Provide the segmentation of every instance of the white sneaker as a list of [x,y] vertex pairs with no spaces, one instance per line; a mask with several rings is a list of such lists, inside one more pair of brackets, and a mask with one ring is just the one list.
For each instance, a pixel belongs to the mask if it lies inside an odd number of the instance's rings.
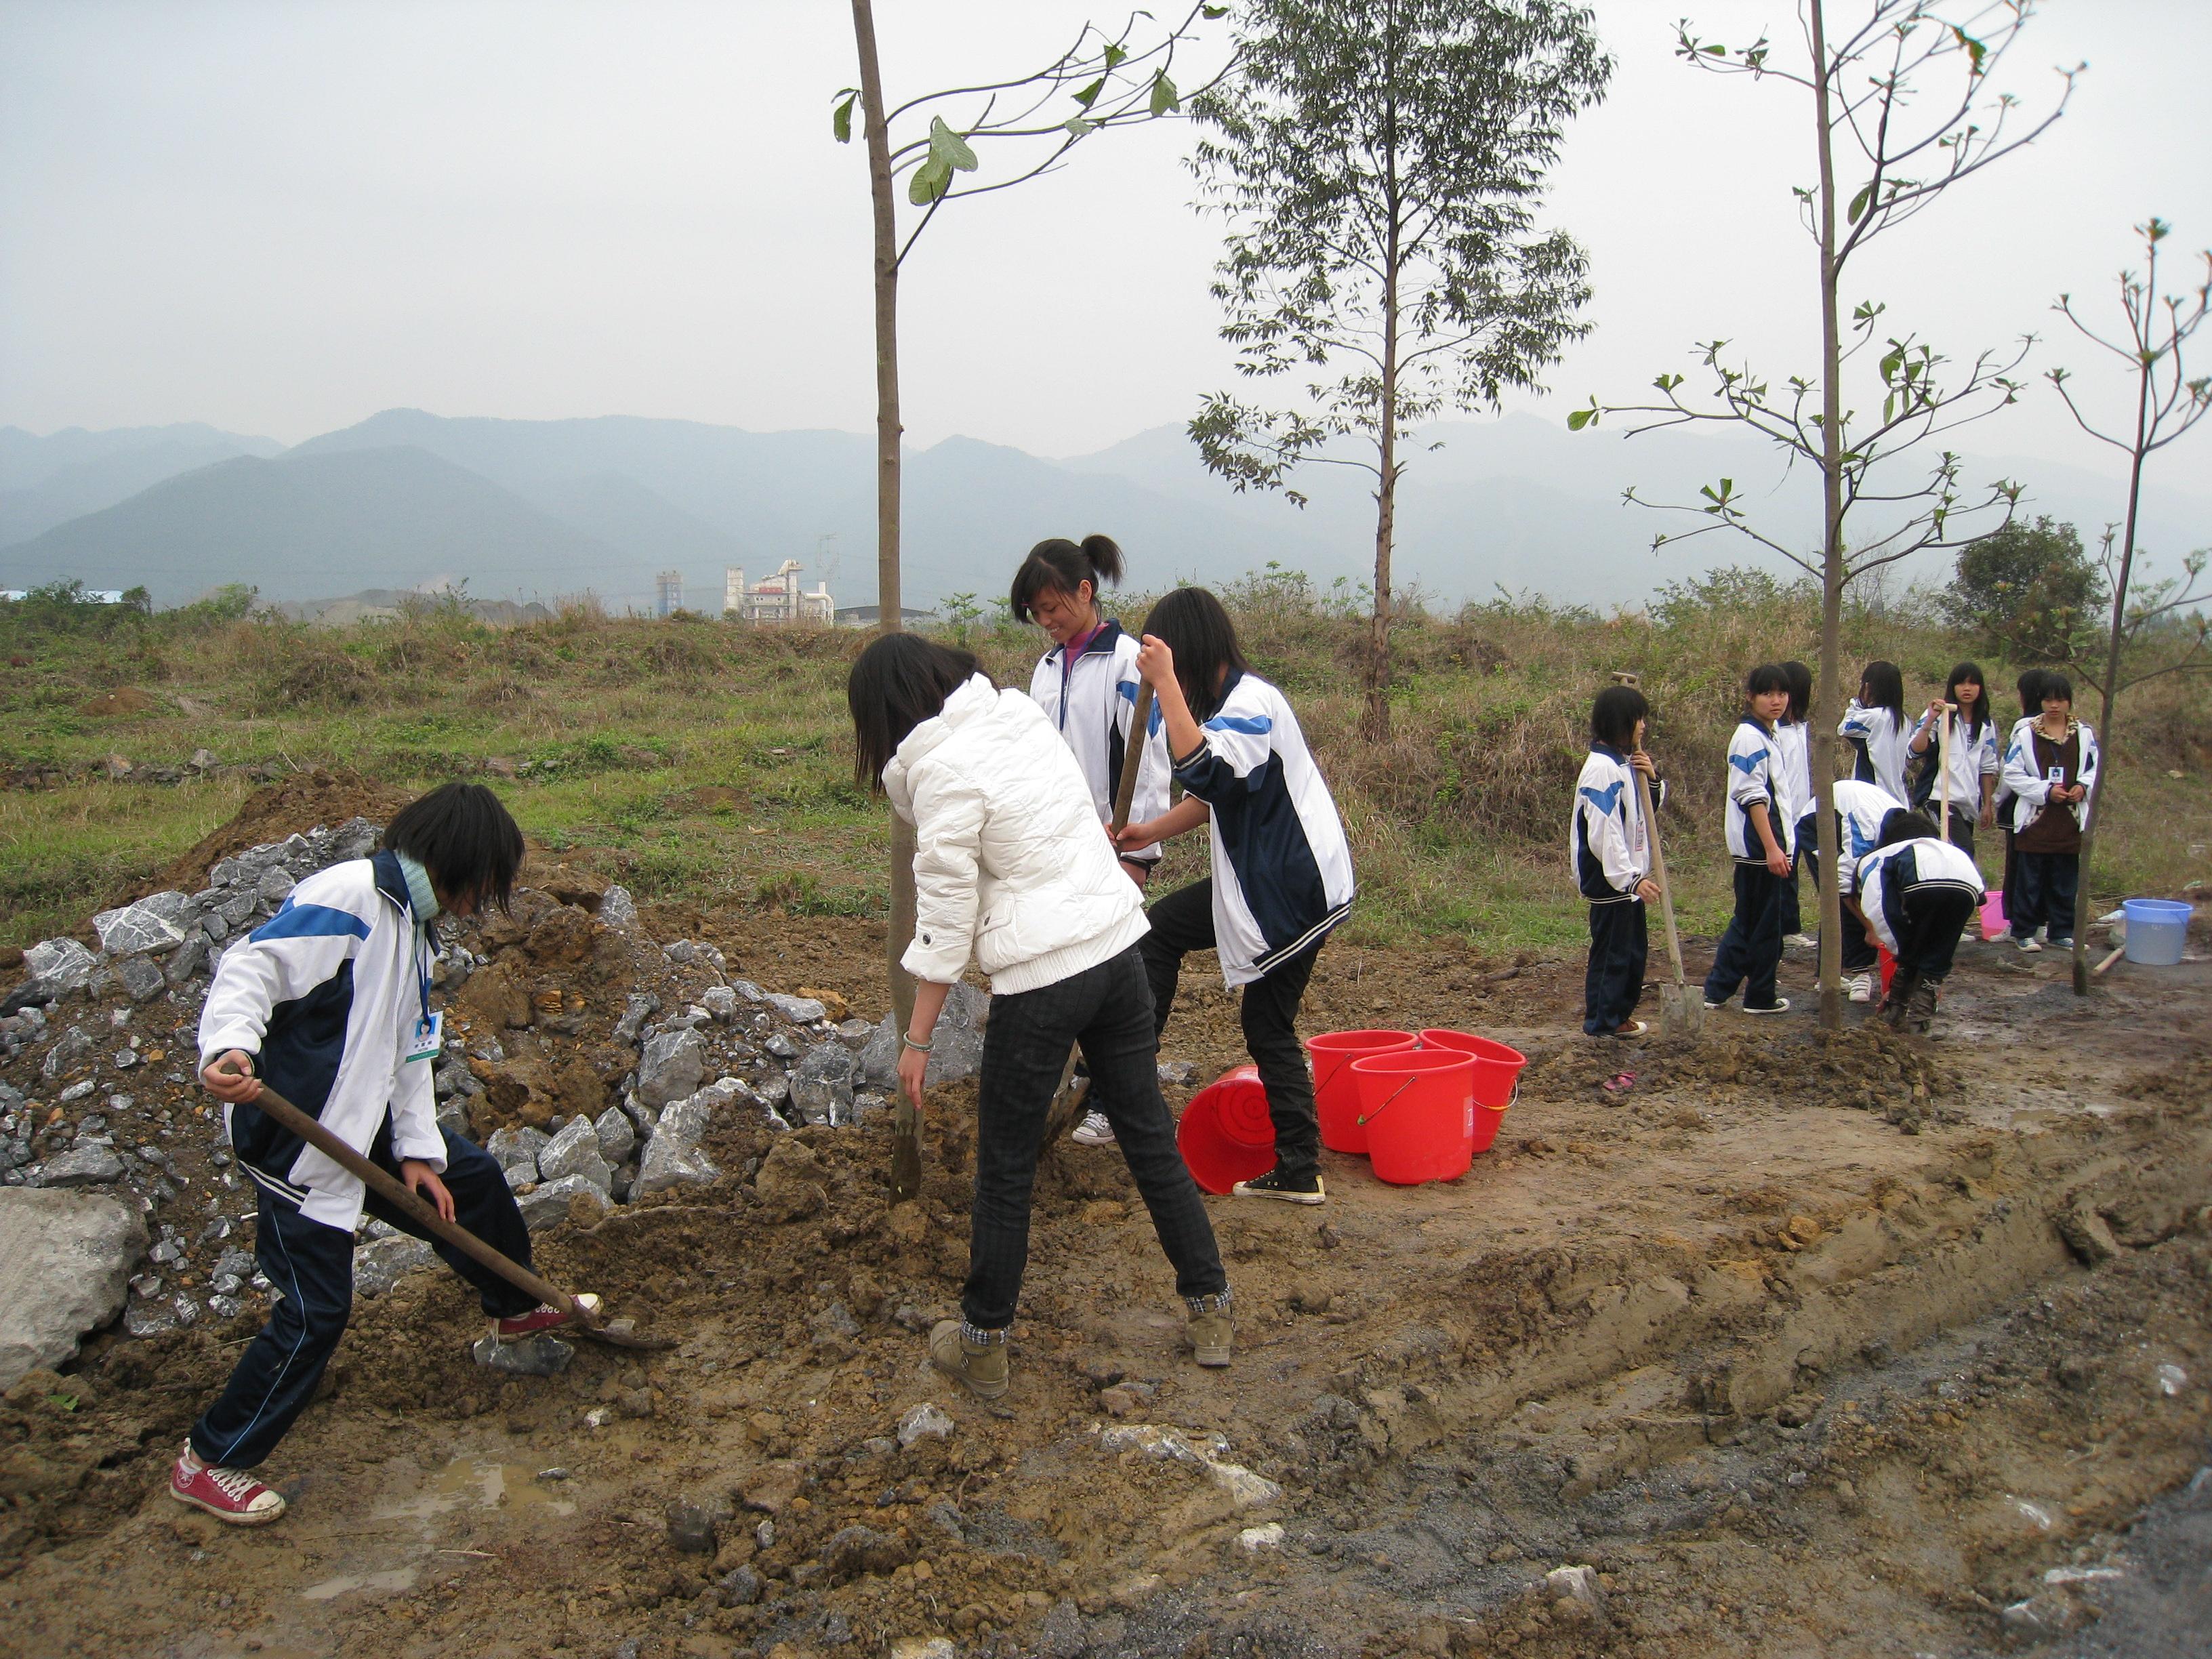
[[1748,1015],[1775,1015],[1787,1012],[1791,1006],[1788,999],[1778,997],[1774,1004],[1767,1006],[1756,1006],[1747,1004],[1744,1005],[1742,1012]]
[[1095,1146],[1115,1145],[1115,1138],[1109,1121],[1103,1112],[1095,1110],[1087,1113],[1070,1138],[1077,1144]]
[[1804,933],[1798,933],[1787,937],[1784,942],[1787,946],[1802,949],[1817,949],[1818,941],[1816,937]]
[[2036,936],[2032,934],[2021,937],[2018,941],[2020,950],[2024,953],[2038,953],[2042,951],[2044,947]]
[[1871,974],[1863,972],[1850,976],[1844,981],[1849,1000],[1856,1004],[1866,1004],[1872,1000],[1873,979]]

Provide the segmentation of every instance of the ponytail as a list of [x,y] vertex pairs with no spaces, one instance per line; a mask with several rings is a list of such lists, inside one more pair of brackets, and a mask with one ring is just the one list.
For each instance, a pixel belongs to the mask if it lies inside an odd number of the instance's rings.
[[1095,599],[1106,585],[1119,585],[1124,572],[1124,557],[1117,544],[1109,537],[1095,534],[1085,538],[1079,544],[1063,538],[1050,538],[1035,545],[1015,574],[1010,593],[1011,612],[1016,622],[1032,621],[1032,605],[1038,595],[1047,590],[1073,597],[1085,580],[1091,583]]

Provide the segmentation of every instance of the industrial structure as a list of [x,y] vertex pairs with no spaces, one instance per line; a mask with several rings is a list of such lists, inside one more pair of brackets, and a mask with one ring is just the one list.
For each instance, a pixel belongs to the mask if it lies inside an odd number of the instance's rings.
[[656,616],[665,619],[684,607],[683,581],[681,572],[673,568],[659,573],[657,579]]
[[771,575],[755,584],[748,585],[743,567],[726,567],[723,614],[750,623],[829,626],[835,620],[836,606],[825,580],[809,592],[801,586],[799,561],[786,559]]

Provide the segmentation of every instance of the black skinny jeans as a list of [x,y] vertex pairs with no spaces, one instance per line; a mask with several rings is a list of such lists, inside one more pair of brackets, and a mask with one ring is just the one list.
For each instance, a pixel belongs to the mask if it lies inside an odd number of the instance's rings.
[[1133,945],[1104,963],[1050,985],[994,998],[986,1033],[979,1091],[977,1146],[969,1271],[963,1295],[963,1316],[978,1329],[1001,1330],[1012,1323],[1025,1267],[1034,1179],[1048,1114],[1072,1044],[1079,1042],[1094,1082],[1091,1103],[1105,1113],[1184,1297],[1217,1295],[1227,1281],[1204,1204],[1177,1148],[1175,1121],[1160,1091],[1157,1072],[1158,1036],[1144,964]]
[[[1277,1166],[1285,1176],[1298,1178],[1318,1173],[1319,1136],[1311,1075],[1295,1025],[1319,949],[1319,942],[1242,988],[1241,1020],[1243,1034],[1266,1094],[1275,1133]],[[1155,1006],[1156,1030],[1164,1029],[1171,1011],[1183,957],[1193,951],[1215,948],[1211,877],[1176,890],[1152,904],[1146,912],[1152,929],[1139,943]]]

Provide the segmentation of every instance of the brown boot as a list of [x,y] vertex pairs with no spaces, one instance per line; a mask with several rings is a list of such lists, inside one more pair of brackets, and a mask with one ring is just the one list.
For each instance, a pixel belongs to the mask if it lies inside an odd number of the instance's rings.
[[1209,1368],[1227,1367],[1231,1363],[1232,1342],[1231,1297],[1226,1289],[1214,1295],[1186,1298],[1189,1314],[1187,1329],[1197,1364]]
[[962,1320],[939,1321],[932,1329],[929,1345],[933,1365],[959,1382],[977,1396],[989,1401],[1001,1397],[1007,1391],[1009,1373],[1006,1331],[983,1332],[967,1327]]

